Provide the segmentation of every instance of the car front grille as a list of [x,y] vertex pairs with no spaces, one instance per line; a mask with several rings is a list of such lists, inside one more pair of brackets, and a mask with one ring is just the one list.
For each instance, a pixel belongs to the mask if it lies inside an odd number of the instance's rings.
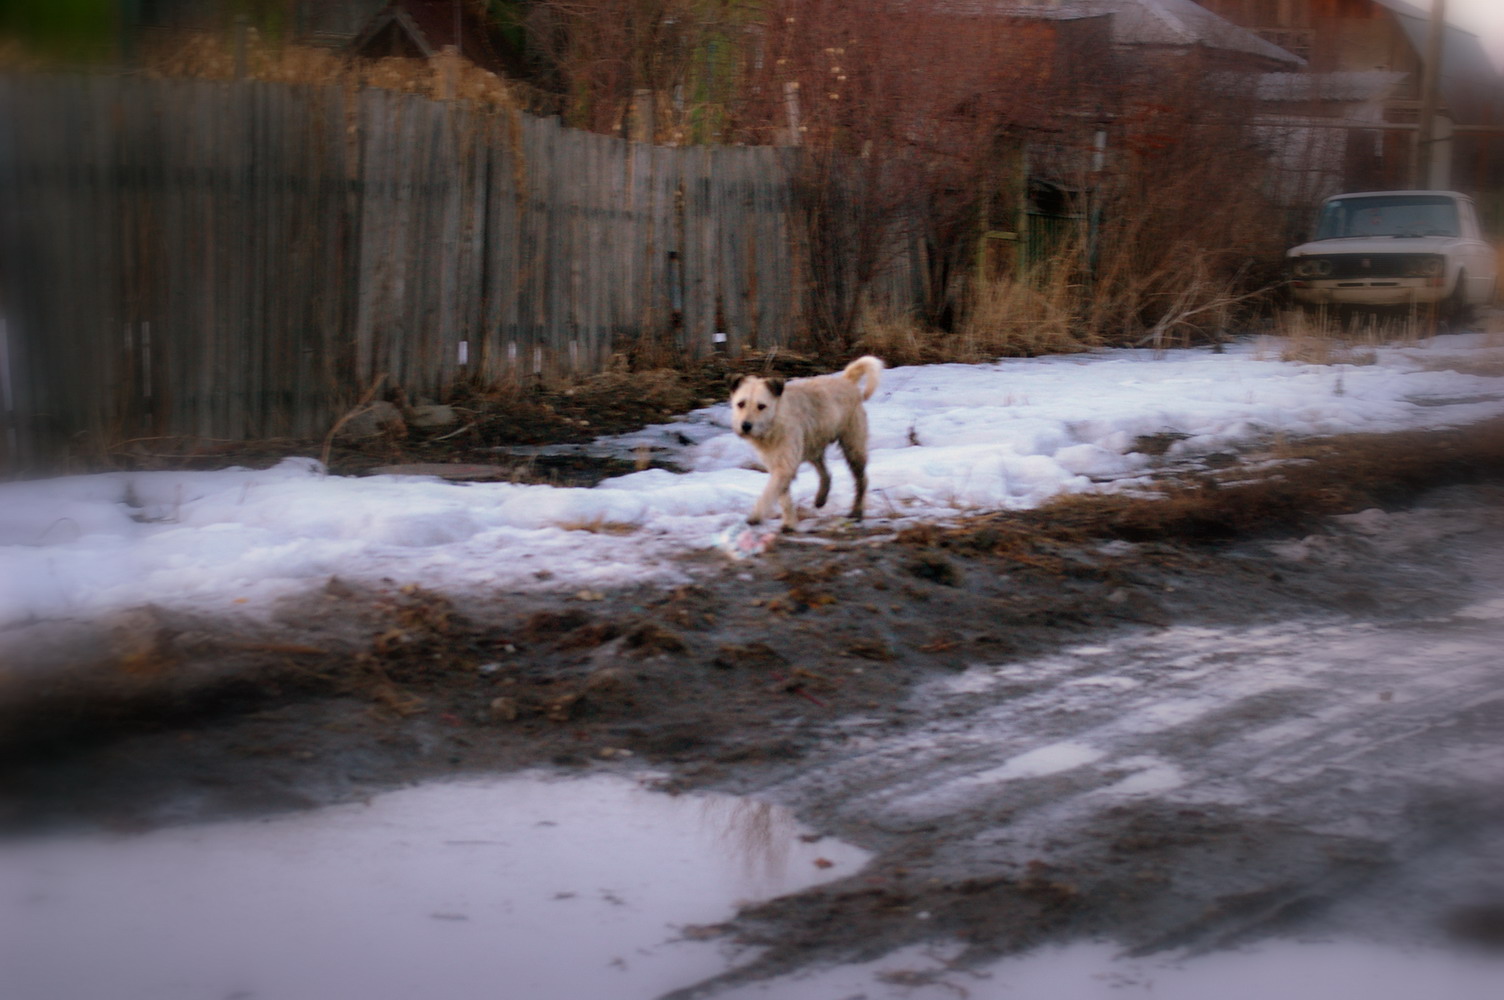
[[1330,274],[1321,277],[1336,279],[1391,278],[1406,276],[1408,270],[1414,266],[1416,255],[1410,254],[1337,254],[1326,257],[1331,261],[1332,269]]

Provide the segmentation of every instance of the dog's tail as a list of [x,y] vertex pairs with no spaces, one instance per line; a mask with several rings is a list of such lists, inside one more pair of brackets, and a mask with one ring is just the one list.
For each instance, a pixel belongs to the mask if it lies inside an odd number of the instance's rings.
[[878,387],[880,373],[884,368],[883,362],[875,356],[867,355],[858,358],[852,362],[843,370],[842,375],[850,381],[859,382],[866,376],[866,383],[861,397],[865,400],[870,399]]

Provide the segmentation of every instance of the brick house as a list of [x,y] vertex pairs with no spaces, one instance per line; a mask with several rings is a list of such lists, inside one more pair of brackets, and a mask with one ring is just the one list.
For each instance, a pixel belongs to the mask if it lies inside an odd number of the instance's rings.
[[[1316,101],[1308,111],[1316,128],[1320,117],[1336,119],[1325,126],[1342,134],[1330,142],[1341,147],[1343,186],[1350,188],[1410,187],[1413,182],[1412,158],[1429,26],[1429,10],[1401,0],[1199,0],[1204,7],[1264,38],[1306,58],[1308,74],[1334,82],[1304,84],[1308,96],[1328,95],[1365,74],[1371,85],[1390,80],[1382,95],[1371,89],[1362,96],[1370,111],[1356,120],[1329,102]],[[1444,30],[1440,98],[1427,186],[1462,189],[1483,197],[1504,195],[1504,137],[1498,131],[1504,123],[1504,80],[1489,60],[1477,36],[1451,24]]]

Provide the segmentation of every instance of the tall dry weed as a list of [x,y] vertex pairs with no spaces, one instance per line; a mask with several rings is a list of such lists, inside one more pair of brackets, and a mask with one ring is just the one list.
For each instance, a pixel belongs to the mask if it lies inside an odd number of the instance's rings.
[[1099,346],[1101,340],[1081,321],[1088,292],[1072,257],[1068,254],[1031,273],[971,281],[962,297],[964,305],[959,322],[949,331],[926,325],[912,312],[897,315],[867,306],[862,313],[856,350],[877,354],[892,364],[951,362],[972,363],[1008,356],[1035,356],[1051,353],[1073,353]]
[[1371,364],[1376,361],[1378,348],[1414,346],[1439,331],[1434,310],[1418,308],[1399,312],[1377,312],[1289,309],[1278,312],[1272,335],[1278,347],[1280,360],[1316,364]]
[[974,282],[968,297],[968,306],[958,329],[967,353],[978,356],[1031,356],[1048,353],[1068,353],[1097,347],[1101,340],[1095,331],[1081,320],[1090,296],[1070,258],[1060,258],[1035,273]]

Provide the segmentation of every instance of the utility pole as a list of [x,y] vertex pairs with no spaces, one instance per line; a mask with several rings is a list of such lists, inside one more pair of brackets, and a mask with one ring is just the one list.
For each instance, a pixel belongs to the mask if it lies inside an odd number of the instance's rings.
[[1412,177],[1415,189],[1425,189],[1432,187],[1432,165],[1435,143],[1435,120],[1439,103],[1438,95],[1445,26],[1445,0],[1432,0],[1432,5],[1422,71],[1421,94],[1418,127],[1412,160]]

